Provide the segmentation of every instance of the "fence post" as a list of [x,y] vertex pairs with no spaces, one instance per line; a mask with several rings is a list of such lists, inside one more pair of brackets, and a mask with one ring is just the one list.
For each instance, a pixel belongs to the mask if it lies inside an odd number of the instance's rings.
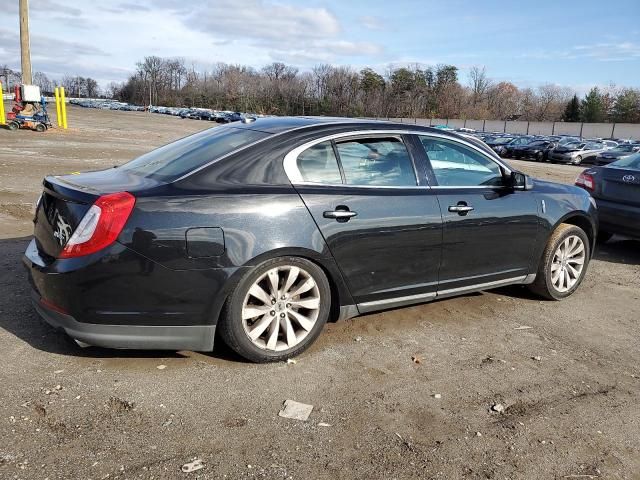
[[616,125],[615,121],[612,126],[612,130],[610,138],[612,139],[614,138],[614,134]]
[[529,122],[528,120],[527,125],[526,135],[530,135],[529,134],[530,120]]
[[581,122],[580,131],[579,137],[582,138],[583,128],[584,122]]
[[506,133],[506,125],[507,121],[504,121],[503,128],[503,133]]
[[464,119],[463,128],[466,128],[467,119],[466,118]]
[[6,122],[4,104],[4,97],[2,84],[0,81],[0,124],[4,125]]
[[552,133],[550,134],[555,135],[555,122],[556,124],[555,120],[552,124]]
[[449,119],[447,119],[449,118],[445,119],[445,125],[448,126]]
[[486,130],[485,126],[486,124],[486,119],[483,119],[483,124],[482,131],[485,132]]

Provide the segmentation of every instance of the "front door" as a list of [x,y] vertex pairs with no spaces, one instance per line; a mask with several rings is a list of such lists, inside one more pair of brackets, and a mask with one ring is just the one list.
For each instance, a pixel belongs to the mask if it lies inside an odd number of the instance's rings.
[[335,259],[361,312],[422,301],[435,296],[441,254],[442,224],[441,212],[434,192],[417,181],[413,160],[401,135],[380,134],[370,136],[353,136],[324,141],[308,148],[297,155],[295,163],[297,181],[292,181],[312,215],[331,253]]
[[506,185],[503,168],[480,149],[454,139],[445,139],[434,136],[420,135],[420,140],[427,156],[434,189],[438,194],[443,216],[443,249],[439,280],[438,294],[449,294],[475,286],[482,285],[490,286],[524,279],[534,264],[533,254],[538,230],[538,207],[533,193],[529,191],[515,191]]

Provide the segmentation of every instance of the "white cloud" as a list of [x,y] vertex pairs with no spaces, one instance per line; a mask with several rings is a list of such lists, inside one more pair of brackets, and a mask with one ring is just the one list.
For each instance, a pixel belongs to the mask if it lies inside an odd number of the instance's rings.
[[593,44],[583,45],[577,45],[565,50],[544,50],[531,52],[521,55],[520,58],[529,58],[550,60],[563,59],[569,60],[587,58],[599,61],[629,61],[640,57],[640,44],[629,42],[605,42]]
[[383,24],[380,18],[370,15],[366,15],[359,18],[362,25],[371,30],[382,30]]

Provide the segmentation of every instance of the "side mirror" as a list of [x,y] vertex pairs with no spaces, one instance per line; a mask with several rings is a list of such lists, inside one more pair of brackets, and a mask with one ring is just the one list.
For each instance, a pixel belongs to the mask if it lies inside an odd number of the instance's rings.
[[525,191],[533,189],[533,185],[530,177],[524,173],[516,171],[512,171],[510,175],[510,186],[515,190]]

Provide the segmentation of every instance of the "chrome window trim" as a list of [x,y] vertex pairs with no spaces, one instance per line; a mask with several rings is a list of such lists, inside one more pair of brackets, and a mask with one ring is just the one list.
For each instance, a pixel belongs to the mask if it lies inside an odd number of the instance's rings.
[[[270,139],[292,132],[309,128],[327,125],[344,125],[345,121],[336,121],[334,122],[324,122],[312,123],[275,133],[263,132],[268,134],[268,136],[246,145],[214,159],[213,159],[197,168],[186,173],[182,176],[172,181],[171,183],[178,182],[208,167],[217,162],[237,153]],[[236,128],[231,124],[227,124],[223,126],[231,126],[231,128]],[[258,129],[249,129],[252,130],[263,131]],[[211,129],[216,128],[220,128],[218,127],[211,127]],[[203,132],[196,132],[192,135]]]
[[[498,186],[494,187],[488,186],[445,186],[447,187],[435,186],[431,187],[426,185],[404,186],[387,186],[365,185],[337,184],[331,184],[316,182],[310,182],[303,180],[302,174],[297,167],[297,159],[300,154],[307,149],[319,143],[348,137],[374,135],[378,136],[383,135],[408,135],[425,136],[443,139],[459,143],[476,151],[505,170],[505,174],[510,174],[512,169],[502,162],[490,156],[479,147],[465,140],[441,134],[417,130],[399,129],[377,129],[373,130],[357,130],[327,135],[320,138],[309,141],[293,149],[284,156],[283,165],[286,174],[292,184],[297,185],[306,185],[332,187],[402,189],[408,189],[417,188],[421,189],[438,188],[471,188],[476,189],[499,188],[506,188]],[[413,167],[415,172],[416,167],[414,163]]]

